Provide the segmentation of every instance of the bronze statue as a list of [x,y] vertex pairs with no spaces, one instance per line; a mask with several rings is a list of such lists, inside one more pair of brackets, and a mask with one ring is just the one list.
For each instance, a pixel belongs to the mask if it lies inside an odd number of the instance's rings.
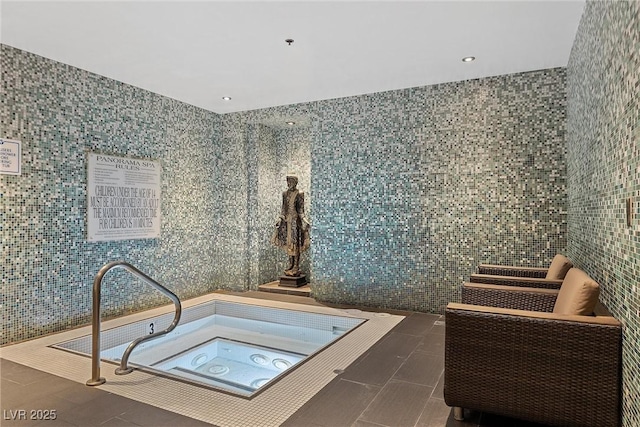
[[309,228],[310,224],[305,215],[304,206],[304,193],[297,189],[298,177],[289,174],[286,178],[288,190],[283,192],[281,214],[275,225],[275,230],[272,239],[272,243],[286,251],[289,257],[289,266],[284,272],[286,276],[299,276],[302,274],[299,268],[300,258],[300,254],[308,249],[310,244]]

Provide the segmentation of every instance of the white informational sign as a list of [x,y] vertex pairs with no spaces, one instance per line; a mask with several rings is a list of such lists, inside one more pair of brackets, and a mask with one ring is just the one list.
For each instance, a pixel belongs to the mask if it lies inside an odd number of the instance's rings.
[[142,159],[137,159],[92,153],[88,153],[87,200],[87,241],[109,241],[131,239],[156,238],[160,236],[161,211],[160,206],[160,185],[161,167],[160,162]]
[[21,142],[14,140],[0,138],[0,174],[15,175],[21,175]]

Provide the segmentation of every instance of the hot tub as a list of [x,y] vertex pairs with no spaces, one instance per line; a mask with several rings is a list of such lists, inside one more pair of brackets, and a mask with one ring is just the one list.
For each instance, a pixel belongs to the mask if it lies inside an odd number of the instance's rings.
[[[139,344],[131,354],[129,364],[141,370],[246,397],[250,397],[269,386],[293,369],[366,321],[356,316],[339,316],[214,300],[187,308],[183,313],[180,323],[170,334]],[[101,332],[101,359],[107,362],[118,363],[129,343],[139,337],[165,328],[172,322],[173,314],[167,313],[110,329]],[[74,339],[54,344],[54,348],[90,356],[91,352],[91,334]]]

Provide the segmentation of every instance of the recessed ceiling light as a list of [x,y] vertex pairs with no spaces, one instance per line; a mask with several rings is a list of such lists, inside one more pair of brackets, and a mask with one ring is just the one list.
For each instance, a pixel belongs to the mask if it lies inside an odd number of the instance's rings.
[[476,58],[472,56],[468,56],[470,57],[466,57],[462,58],[462,61],[465,62],[471,62],[475,60]]
[[222,99],[226,101],[230,101],[231,99],[231,97],[227,96],[223,96]]
[[286,122],[286,124],[290,126],[296,125],[295,124],[295,122],[291,121]]

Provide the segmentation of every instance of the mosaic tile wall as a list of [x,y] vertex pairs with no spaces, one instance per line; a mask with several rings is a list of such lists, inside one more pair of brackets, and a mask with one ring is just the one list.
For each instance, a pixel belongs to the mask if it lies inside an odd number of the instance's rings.
[[[246,221],[236,218],[246,218],[246,191],[237,189],[236,173],[246,168],[244,149],[216,144],[222,132],[229,132],[215,114],[19,50],[1,45],[0,136],[23,141],[23,176],[0,175],[0,231],[2,246],[0,283],[1,343],[12,342],[90,322],[92,281],[99,268],[106,262],[122,259],[130,262],[184,298],[225,286],[243,290],[245,281]],[[88,151],[159,160],[162,165],[162,231],[159,239],[87,243],[85,236],[86,188],[86,155]],[[169,302],[160,293],[131,278],[128,273],[117,270],[106,276],[103,287],[103,314],[107,316]]]
[[[298,173],[312,227],[312,245],[301,266],[311,275],[314,295],[320,300],[441,313],[447,302],[458,300],[460,285],[480,262],[543,266],[566,248],[565,123],[565,69],[556,69],[231,114],[221,116],[2,45],[2,82],[1,136],[24,141],[24,176],[1,178],[3,258],[10,261],[2,264],[2,342],[12,342],[88,322],[93,276],[104,262],[125,258],[185,298],[220,288],[243,290],[277,279],[286,262],[286,256],[268,243],[289,171]],[[85,154],[89,150],[162,161],[162,235],[159,239],[85,243]],[[104,289],[104,311],[106,316],[166,303],[160,295],[115,271]],[[283,124],[290,120],[298,123],[292,129]]]
[[[564,68],[519,74],[223,115],[222,121],[233,121],[239,132],[257,122],[281,127],[287,120],[310,122],[310,142],[277,144],[289,150],[304,147],[281,167],[276,150],[263,147],[254,155],[259,169],[255,179],[262,177],[258,192],[265,195],[257,211],[269,218],[273,205],[271,199],[285,188],[281,182],[268,182],[291,167],[310,173],[310,209],[312,245],[308,257],[314,296],[323,301],[436,312],[442,312],[447,303],[459,299],[460,285],[480,262],[541,266],[547,265],[556,253],[566,251],[566,189],[565,144],[566,100]],[[249,252],[262,251],[267,234],[251,242]],[[259,266],[252,268],[260,282],[268,279],[270,273],[258,274]],[[309,166],[304,152],[308,145],[311,153]],[[303,159],[299,167],[292,163],[295,158]],[[259,228],[271,225],[267,219]],[[301,186],[309,182],[301,176]]]
[[[640,344],[640,82],[640,2],[596,2],[588,1],[579,26],[567,69],[568,115],[567,129],[568,209],[568,254],[574,262],[598,281],[602,288],[601,298],[616,317],[624,323],[623,360],[623,404],[622,413],[623,427],[640,426],[640,358],[638,351]],[[626,223],[626,198],[633,198],[635,216],[630,227]]]
[[322,300],[442,313],[447,302],[459,300],[460,285],[480,262],[539,266],[548,264],[556,252],[564,252],[566,243],[566,193],[564,147],[566,110],[564,68],[417,88],[319,103],[316,113],[320,119],[320,130],[312,149],[314,233],[313,253],[314,295]]

